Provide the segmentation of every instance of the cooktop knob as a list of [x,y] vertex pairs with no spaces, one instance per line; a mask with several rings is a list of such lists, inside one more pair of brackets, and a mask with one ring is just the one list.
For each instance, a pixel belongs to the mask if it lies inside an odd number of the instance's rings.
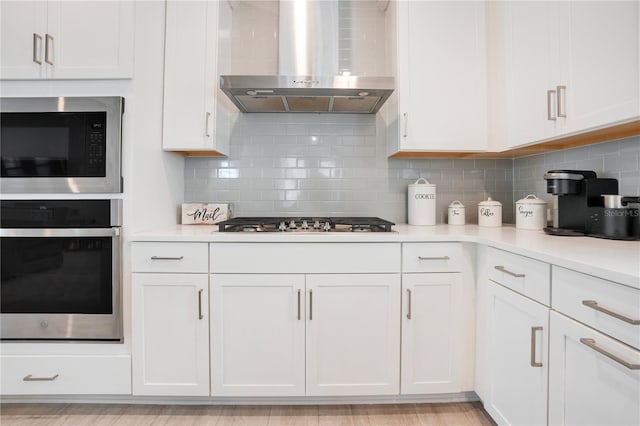
[[314,223],[313,227],[314,229],[318,229],[319,231],[320,227],[320,223],[317,219]]
[[289,228],[292,229],[296,229],[297,227],[295,220],[292,219],[289,224]]
[[305,230],[307,230],[309,227],[307,220],[303,220],[302,225],[301,223],[301,228]]
[[278,227],[279,230],[281,231],[285,231],[287,230],[287,226],[285,222],[283,221],[281,221]]
[[325,231],[329,231],[331,230],[331,226],[329,222],[325,222],[323,226],[323,230]]

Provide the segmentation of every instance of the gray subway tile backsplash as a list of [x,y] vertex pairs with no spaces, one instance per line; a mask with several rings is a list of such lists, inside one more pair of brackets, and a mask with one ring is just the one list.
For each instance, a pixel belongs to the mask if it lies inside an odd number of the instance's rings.
[[185,165],[185,202],[232,202],[234,215],[351,215],[378,216],[399,223],[407,222],[407,186],[422,176],[437,186],[437,222],[445,223],[448,204],[455,200],[462,201],[466,207],[467,223],[477,223],[477,203],[490,196],[503,203],[503,221],[512,224],[514,202],[532,192],[547,199],[543,177],[545,171],[555,168],[577,168],[592,169],[606,177],[620,178],[620,187],[629,195],[640,194],[639,172],[640,138],[633,138],[586,147],[516,159],[389,159],[386,154],[385,137],[376,137],[376,116],[369,115],[267,114],[247,114],[238,116],[232,135],[229,158],[187,158]]
[[519,200],[531,192],[551,202],[552,196],[546,193],[546,187],[543,176],[546,171],[554,169],[594,170],[601,177],[619,179],[619,193],[626,195],[640,195],[640,158],[640,137],[631,137],[624,139],[556,152],[521,158],[514,160],[514,200]]

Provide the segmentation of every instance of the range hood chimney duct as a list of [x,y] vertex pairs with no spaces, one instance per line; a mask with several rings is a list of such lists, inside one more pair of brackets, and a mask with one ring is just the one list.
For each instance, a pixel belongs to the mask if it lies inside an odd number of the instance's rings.
[[389,77],[352,76],[349,71],[339,71],[340,4],[338,0],[280,0],[279,8],[279,74],[274,76],[254,75],[224,75],[220,77],[221,89],[242,112],[305,112],[328,113],[376,113],[393,91],[394,79]]

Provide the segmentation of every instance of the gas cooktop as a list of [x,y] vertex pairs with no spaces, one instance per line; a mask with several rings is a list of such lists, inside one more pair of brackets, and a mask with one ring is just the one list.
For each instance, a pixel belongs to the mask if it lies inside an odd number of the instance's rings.
[[237,217],[235,218],[218,223],[219,228],[219,232],[304,232],[308,233],[337,232],[392,232],[391,228],[394,223],[375,217]]

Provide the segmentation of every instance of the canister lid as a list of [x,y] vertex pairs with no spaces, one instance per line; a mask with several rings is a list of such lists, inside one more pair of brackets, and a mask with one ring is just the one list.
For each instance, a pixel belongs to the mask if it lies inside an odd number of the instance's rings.
[[491,197],[488,197],[488,199],[479,203],[480,206],[500,206],[502,205],[499,201],[493,200],[492,201]]
[[516,204],[540,205],[545,205],[547,204],[545,200],[539,198],[535,195],[533,194],[529,194],[524,198],[517,201]]
[[[425,186],[434,187],[437,185],[429,183],[427,179],[423,178],[419,178],[415,183],[411,184],[408,185],[411,186]],[[422,181],[425,183],[420,183]]]
[[459,208],[464,209],[465,207],[460,201],[456,200],[454,200],[454,201],[450,203],[448,207],[453,208]]

